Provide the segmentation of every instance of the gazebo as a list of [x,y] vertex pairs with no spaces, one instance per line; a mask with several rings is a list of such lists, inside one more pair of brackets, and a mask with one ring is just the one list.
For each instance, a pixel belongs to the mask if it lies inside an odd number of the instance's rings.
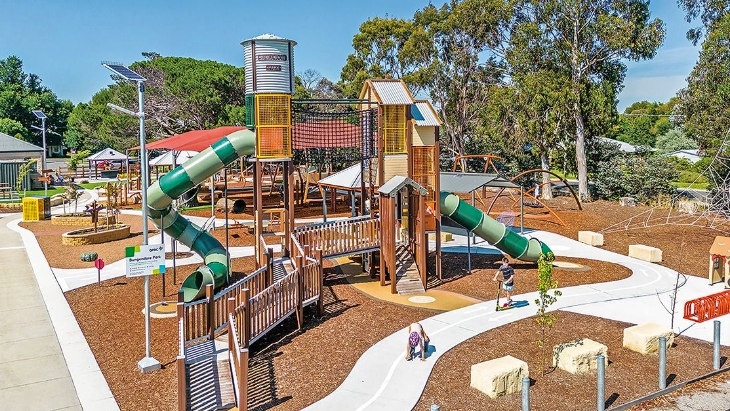
[[96,176],[99,177],[99,170],[102,170],[102,176],[104,176],[104,171],[113,170],[113,175],[109,174],[110,177],[116,177],[116,176],[123,165],[128,166],[129,162],[129,157],[111,148],[106,148],[85,158],[89,164],[89,168],[94,170]]

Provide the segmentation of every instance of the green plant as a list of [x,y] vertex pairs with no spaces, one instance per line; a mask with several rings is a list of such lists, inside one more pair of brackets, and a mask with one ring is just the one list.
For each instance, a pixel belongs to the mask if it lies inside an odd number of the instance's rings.
[[81,261],[88,262],[92,262],[94,261],[98,258],[98,254],[95,252],[87,252],[81,254]]
[[661,194],[673,195],[675,190],[671,182],[676,180],[678,174],[675,168],[664,158],[636,155],[629,156],[618,156],[600,163],[596,172],[593,176],[595,183],[595,197],[612,200],[625,196],[631,196],[644,203]]
[[19,172],[18,176],[16,180],[16,184],[15,189],[19,192],[24,190],[23,183],[26,177],[32,169],[34,164],[39,160],[33,159],[19,167]]
[[546,359],[546,349],[548,332],[552,329],[557,316],[547,312],[548,308],[557,301],[557,297],[561,296],[562,292],[556,289],[559,284],[553,278],[553,268],[554,254],[550,252],[547,254],[541,254],[538,260],[538,284],[537,288],[538,294],[538,298],[534,301],[538,307],[536,315],[536,321],[539,328],[540,337],[536,342],[538,347],[541,349],[540,360],[543,376],[547,368],[545,363]]
[[71,170],[75,170],[79,163],[80,162],[86,159],[91,153],[89,150],[82,150],[72,154],[68,162],[68,165]]

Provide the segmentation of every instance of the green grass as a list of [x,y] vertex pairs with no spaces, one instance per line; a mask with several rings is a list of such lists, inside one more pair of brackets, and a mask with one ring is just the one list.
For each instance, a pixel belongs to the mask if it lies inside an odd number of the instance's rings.
[[693,183],[675,182],[671,182],[673,183],[669,183],[674,187],[679,188],[689,188],[701,190],[707,190],[710,184],[708,183]]
[[[44,188],[39,190],[32,190],[18,192],[21,197],[42,197],[46,194]],[[54,196],[52,195],[60,194],[65,192],[65,188],[61,187],[49,186],[47,191],[49,197]],[[104,186],[108,183],[104,182],[95,182],[93,183],[78,184],[83,188],[88,190],[93,189],[100,186]],[[23,200],[19,200],[18,202]]]

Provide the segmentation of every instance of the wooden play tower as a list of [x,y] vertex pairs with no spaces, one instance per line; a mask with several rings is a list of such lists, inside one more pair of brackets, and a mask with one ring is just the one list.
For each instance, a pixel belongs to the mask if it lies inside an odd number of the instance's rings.
[[427,275],[428,233],[435,233],[436,247],[436,275],[441,278],[441,249],[439,191],[439,151],[438,138],[440,121],[432,106],[426,101],[414,99],[403,81],[391,79],[366,80],[359,97],[378,106],[377,137],[377,163],[369,170],[375,170],[379,197],[379,210],[381,222],[380,281],[383,286],[390,277],[391,293],[410,294],[425,291]]

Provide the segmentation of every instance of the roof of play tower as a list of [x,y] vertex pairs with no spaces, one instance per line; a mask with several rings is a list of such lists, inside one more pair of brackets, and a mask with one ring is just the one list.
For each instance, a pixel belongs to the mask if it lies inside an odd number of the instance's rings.
[[414,100],[406,85],[402,80],[396,79],[369,79],[364,84],[359,98],[366,98],[368,89],[372,90],[378,103],[382,105],[409,105],[414,103]]

